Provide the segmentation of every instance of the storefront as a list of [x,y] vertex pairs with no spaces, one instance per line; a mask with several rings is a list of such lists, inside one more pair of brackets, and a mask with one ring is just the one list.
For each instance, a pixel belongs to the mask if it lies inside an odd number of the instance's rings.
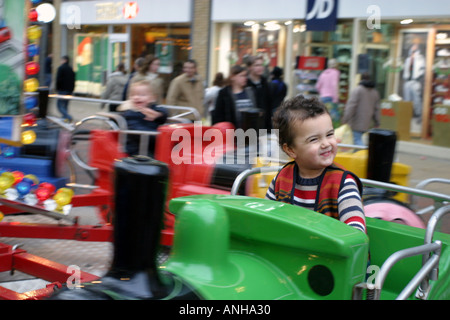
[[[327,5],[337,5],[334,31],[308,31],[307,6],[309,1],[284,0],[282,5],[277,1],[262,0],[257,2],[233,0],[225,1],[213,0],[212,17],[213,35],[211,40],[210,79],[217,72],[228,74],[229,67],[234,64],[244,62],[247,55],[262,54],[265,58],[267,73],[276,65],[284,68],[284,80],[289,84],[289,97],[297,94],[316,95],[313,83],[324,67],[314,70],[299,70],[299,57],[324,57],[328,59],[334,58],[338,60],[341,73],[339,102],[343,108],[350,92],[358,83],[362,72],[368,72],[376,82],[378,90],[383,99],[409,99],[413,106],[410,127],[411,136],[427,138],[432,134],[434,122],[449,118],[441,115],[446,109],[441,105],[449,105],[449,46],[450,3],[437,0],[426,1],[382,0],[376,2],[365,0],[356,1],[346,0],[317,0],[311,1],[326,11]],[[421,60],[423,64],[412,94],[408,93],[406,65],[410,48],[415,44],[422,54]],[[437,112],[440,116],[435,117],[435,104],[440,105]]]
[[72,1],[62,2],[60,10],[61,40],[61,47],[66,51],[61,54],[67,54],[73,61],[73,65],[77,75],[75,92],[79,94],[96,96],[100,95],[107,77],[116,67],[120,63],[124,63],[127,70],[131,70],[136,59],[150,54],[159,56],[161,60],[160,72],[167,86],[173,77],[179,73],[181,68],[179,62],[187,59],[189,55],[191,24],[191,1],[176,0],[112,1]]

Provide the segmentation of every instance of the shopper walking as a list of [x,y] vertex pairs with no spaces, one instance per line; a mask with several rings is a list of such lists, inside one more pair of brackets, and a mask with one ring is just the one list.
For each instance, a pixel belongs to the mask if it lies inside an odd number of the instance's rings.
[[373,127],[378,127],[380,123],[380,96],[375,86],[375,84],[371,79],[369,75],[365,73],[361,77],[361,81],[357,87],[352,91],[345,107],[344,114],[342,120],[343,124],[347,123],[351,127],[353,134],[354,145],[365,145],[362,139],[363,134]]
[[320,98],[323,103],[338,103],[339,91],[339,85],[340,71],[337,69],[338,63],[336,59],[330,59],[327,64],[327,68],[320,74],[316,84],[316,89],[318,90]]
[[52,54],[48,54],[48,55],[45,60],[44,67],[44,75],[45,79],[44,86],[48,87],[49,90],[51,85],[52,79]]
[[272,99],[269,86],[267,79],[263,75],[264,71],[263,56],[253,56],[248,59],[247,65],[248,69],[247,87],[248,85],[253,91],[256,101],[256,107],[264,111],[264,114],[262,124],[263,128],[254,128],[257,129],[271,129],[272,125],[271,123],[272,113],[271,111],[272,107]]
[[[117,67],[115,72],[111,73],[108,79],[105,90],[102,92],[101,97],[103,99],[109,100],[122,101],[122,97],[124,88],[127,82],[127,77],[125,71],[125,67],[123,63],[120,63]],[[117,108],[121,103],[109,103],[109,112],[115,112]]]
[[131,80],[139,71],[143,65],[145,61],[145,58],[141,57],[140,57],[136,59],[133,66],[133,70],[130,74],[128,78],[127,82],[124,88],[122,97],[122,101],[124,101],[128,99],[128,90]]
[[283,74],[283,69],[277,66],[275,66],[272,71],[271,74],[271,80],[270,85],[272,100],[272,116],[275,111],[281,104],[284,100],[287,94],[287,90],[288,88],[286,84],[283,80],[282,78]]
[[160,60],[157,56],[149,55],[145,59],[137,74],[135,74],[131,80],[131,82],[146,80],[150,82],[152,86],[152,92],[156,99],[155,103],[160,104],[162,103],[164,96],[164,81],[160,75],[158,71],[160,66]]
[[214,110],[217,97],[218,96],[218,92],[224,87],[226,81],[222,72],[218,72],[215,77],[213,81],[212,86],[205,89],[204,100],[204,106],[206,115],[206,119],[210,117],[213,110]]
[[246,86],[247,80],[247,69],[239,65],[232,67],[227,81],[228,85],[221,89],[218,94],[215,107],[212,113],[212,125],[221,122],[229,122],[233,124],[236,129],[243,128],[242,117],[242,111],[253,109],[256,107],[256,100],[252,89]]
[[339,122],[340,116],[338,108],[339,96],[339,91],[340,71],[337,69],[338,65],[338,61],[335,59],[330,59],[327,65],[327,69],[322,72],[319,77],[317,81],[315,86],[319,93],[320,99],[325,105],[326,103],[334,123]]
[[[56,88],[58,95],[70,95],[73,93],[75,85],[75,74],[72,68],[69,64],[69,56],[63,56],[61,65],[57,68],[56,83]],[[69,113],[68,110],[69,99],[57,99],[57,110],[61,113],[63,118],[68,122],[72,122],[73,118]]]
[[[183,63],[183,73],[172,80],[169,86],[166,102],[169,105],[191,107],[196,109],[201,117],[204,113],[203,99],[204,95],[204,87],[202,79],[197,73],[197,64],[195,60],[190,59]],[[191,115],[187,117],[191,120],[197,120]]]

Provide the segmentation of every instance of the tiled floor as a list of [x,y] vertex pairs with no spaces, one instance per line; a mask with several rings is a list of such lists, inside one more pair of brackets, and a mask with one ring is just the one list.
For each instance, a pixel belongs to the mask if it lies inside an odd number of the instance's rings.
[[[77,266],[81,270],[100,277],[107,272],[111,262],[113,247],[112,242],[87,242],[72,240],[44,239],[18,238],[0,237],[0,243],[12,246],[20,245],[20,249],[24,250],[28,253],[68,266]],[[12,274],[8,271],[0,273],[0,285],[8,289],[21,293],[33,290],[44,288],[48,282],[41,279],[37,279],[24,273],[16,271]],[[3,220],[5,222],[14,222],[48,224],[57,224],[58,222],[50,218],[40,215],[6,215]],[[81,213],[81,220],[88,222],[95,220],[95,212],[89,208],[84,208],[84,215]],[[80,210],[75,210],[75,214],[80,214]]]

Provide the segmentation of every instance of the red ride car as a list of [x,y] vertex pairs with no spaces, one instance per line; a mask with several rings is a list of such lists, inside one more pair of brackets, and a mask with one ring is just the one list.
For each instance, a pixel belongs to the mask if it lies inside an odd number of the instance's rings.
[[9,28],[8,27],[4,27],[0,29],[0,43],[2,43],[6,41],[11,39],[11,33]]

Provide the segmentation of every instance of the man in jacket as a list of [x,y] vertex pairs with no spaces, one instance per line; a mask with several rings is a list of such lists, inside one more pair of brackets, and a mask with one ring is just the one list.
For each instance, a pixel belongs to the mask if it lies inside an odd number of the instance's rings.
[[369,74],[363,74],[361,77],[361,81],[357,87],[352,91],[345,107],[342,123],[346,123],[352,128],[354,143],[356,145],[365,145],[362,140],[362,135],[373,127],[378,127],[380,124],[380,95],[375,87],[375,83],[371,80]]
[[263,58],[260,56],[253,56],[248,59],[247,64],[248,70],[249,70],[247,82],[247,86],[252,89],[256,100],[256,107],[260,109],[264,112],[264,118],[262,122],[263,127],[254,129],[266,129],[270,130],[272,127],[272,98],[270,92],[270,88],[267,79],[263,76],[264,70]]
[[[166,102],[168,105],[190,107],[196,108],[200,116],[204,114],[203,98],[204,94],[204,87],[202,79],[197,73],[197,65],[195,60],[189,59],[183,65],[183,73],[172,80],[169,86]],[[188,119],[195,120],[195,119],[191,114]]]
[[[59,95],[72,95],[75,85],[75,74],[72,68],[69,64],[69,56],[62,56],[62,64],[58,67],[57,71],[56,80],[56,90]],[[73,118],[68,112],[68,106],[69,100],[65,99],[57,99],[57,107],[59,111],[62,115],[65,120],[72,123]]]

